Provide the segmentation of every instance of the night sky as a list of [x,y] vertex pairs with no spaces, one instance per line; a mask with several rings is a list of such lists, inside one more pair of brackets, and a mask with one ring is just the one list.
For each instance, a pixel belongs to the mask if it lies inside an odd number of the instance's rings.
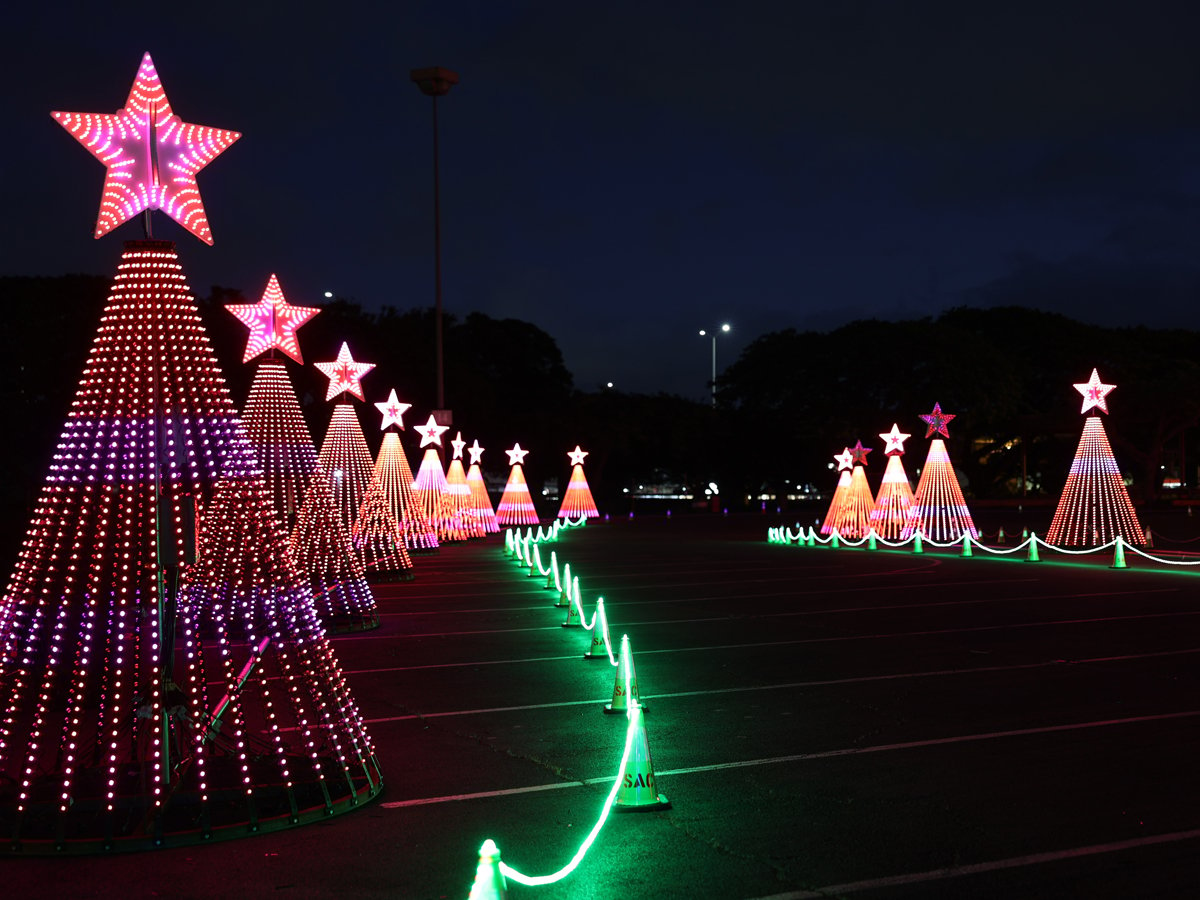
[[911,318],[963,304],[1020,303],[1109,324],[1196,327],[1200,282],[1200,5],[1193,2],[791,2],[771,3],[423,3],[288,5],[131,4],[84,13],[46,2],[6,14],[0,43],[5,139],[0,145],[0,195],[5,212],[0,275],[113,274],[123,239],[141,236],[136,222],[97,242],[90,237],[105,169],[50,118],[49,111],[111,112],[123,105],[143,52],[150,51],[175,111],[186,121],[243,131],[244,137],[198,176],[216,243],[210,249],[158,214],[155,235],[178,240],[185,269],[201,295],[214,284],[239,288],[255,300],[274,271],[292,304],[312,305],[328,290],[372,308],[433,305],[431,102],[409,80],[409,69],[438,64],[458,71],[462,81],[440,104],[445,308],[531,321],[555,337],[578,386],[707,396],[711,346],[696,330],[728,321],[734,330],[718,344],[722,368],[755,336],[784,327],[825,329],[862,317]]

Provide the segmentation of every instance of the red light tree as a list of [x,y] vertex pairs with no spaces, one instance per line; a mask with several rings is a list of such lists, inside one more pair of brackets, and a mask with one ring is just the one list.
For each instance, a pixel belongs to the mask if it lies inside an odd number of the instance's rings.
[[426,424],[417,429],[421,437],[420,447],[426,448],[413,485],[413,492],[418,507],[436,532],[439,541],[463,541],[467,537],[460,517],[447,496],[448,486],[445,474],[442,468],[437,448],[441,443],[441,436],[449,427],[438,425],[431,414]]
[[[313,591],[321,621],[329,631],[340,632],[376,628],[379,622],[374,598],[366,581],[362,565],[351,546],[349,530],[342,524],[283,360],[270,358],[261,361],[250,390],[243,417],[251,443],[264,470],[268,488],[285,529],[290,533],[293,556]],[[289,306],[273,273],[259,304],[227,305],[228,310],[251,329],[243,362],[278,349],[297,362],[303,362],[295,330],[320,310],[313,308]]]
[[413,493],[414,478],[398,432],[389,428],[394,425],[399,431],[404,429],[402,415],[412,406],[399,401],[393,388],[387,401],[375,404],[383,416],[381,428],[384,432],[380,450],[375,462],[374,477],[379,479],[385,496],[400,527],[406,549],[414,551],[432,551],[438,549],[437,533],[425,516]]
[[528,451],[521,449],[518,442],[513,449],[507,451],[511,468],[508,480],[496,510],[497,521],[499,525],[530,525],[537,524],[539,520],[524,476],[522,462]]
[[904,452],[903,443],[911,435],[898,432],[898,426],[894,424],[891,432],[879,434],[886,442],[887,465],[870,519],[871,525],[879,536],[893,541],[899,538],[914,502],[913,492],[901,458]]
[[[1065,486],[1047,535],[1047,542],[1061,546],[1082,546],[1104,544],[1120,535],[1127,544],[1143,545],[1145,538],[1107,437],[1101,417],[1094,414],[1087,418]],[[1073,385],[1083,396],[1082,413],[1094,408],[1108,414],[1106,397],[1116,386],[1102,383],[1094,368],[1088,383]]]
[[870,515],[874,506],[874,499],[865,475],[866,456],[871,450],[862,446],[861,441],[857,441],[855,448],[849,449],[852,466],[849,483],[843,491],[840,503],[836,509],[831,509],[825,524],[831,531],[835,528],[842,537],[857,538],[866,535],[870,527]]
[[583,460],[588,454],[577,445],[574,451],[567,453],[572,466],[571,474],[557,517],[564,518],[587,518],[598,517],[599,514],[583,470]]
[[[0,825],[7,851],[56,853],[195,842],[295,824],[355,808],[382,787],[373,749],[316,615],[312,595],[292,561],[260,467],[237,415],[170,242],[129,242],[20,555],[0,606],[0,767]],[[193,558],[196,509],[204,509],[198,558]]]
[[373,476],[370,480],[352,532],[352,540],[356,550],[360,553],[367,570],[382,580],[396,581],[411,579],[413,564],[405,546],[403,535],[382,488],[380,480]]
[[485,533],[497,533],[499,529],[495,514],[480,467],[481,456],[485,450],[475,439],[471,447],[467,448],[467,452],[471,455],[470,463],[467,473],[467,479],[471,494],[471,515],[479,519],[481,523]]
[[[383,786],[375,754],[314,610],[311,593],[294,566],[261,469],[231,400],[171,242],[129,241],[21,551],[0,603],[0,826],[5,851],[56,854],[156,847],[281,828],[358,808]],[[147,54],[124,108],[113,114],[54,114],[109,169],[96,234],[100,236],[143,210],[162,209],[203,240],[212,243],[194,175],[239,135],[185,123],[174,115]]]
[[310,481],[317,466],[317,456],[283,361],[274,358],[274,348],[279,348],[298,362],[303,362],[295,335],[296,328],[320,310],[314,308],[292,307],[287,304],[276,278],[272,273],[260,304],[229,304],[225,308],[249,327],[250,333],[243,362],[247,362],[269,350],[273,356],[260,363],[248,396],[243,416],[248,433],[263,466],[276,508],[289,531],[294,527]]
[[936,434],[942,435],[932,440],[918,483],[908,520],[901,534],[904,540],[917,533],[933,540],[946,542],[960,540],[965,533],[976,539],[978,534],[966,504],[942,437],[948,437],[947,423],[956,415],[943,413],[939,404],[935,403],[932,413],[920,416],[927,425],[926,439]]
[[[330,423],[318,456],[321,467],[328,477],[336,505],[346,529],[352,529],[373,471],[373,461],[355,409],[350,403],[338,403],[333,410]],[[354,362],[347,343],[342,343],[337,360],[327,363],[315,363],[316,367],[330,379],[325,400],[331,400],[345,392],[363,399],[361,378],[373,368],[373,364]]]
[[843,453],[834,455],[839,473],[839,479],[825,517],[819,530],[821,534],[829,535],[833,532],[834,524],[842,515],[842,508],[845,503],[852,479],[853,453],[848,447],[843,449]]
[[485,531],[481,520],[473,514],[471,491],[462,462],[462,454],[465,444],[459,432],[451,443],[453,449],[452,458],[448,465],[446,474],[447,488],[447,498],[461,523],[466,538],[479,538],[485,536]]

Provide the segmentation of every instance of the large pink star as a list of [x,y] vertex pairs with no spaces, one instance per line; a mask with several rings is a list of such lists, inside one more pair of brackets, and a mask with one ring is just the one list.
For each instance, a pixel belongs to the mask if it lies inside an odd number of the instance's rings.
[[903,443],[912,435],[899,432],[898,425],[894,423],[890,432],[886,433],[880,433],[879,436],[886,441],[885,455],[904,455]]
[[107,167],[94,237],[99,238],[144,210],[160,209],[198,238],[211,245],[213,241],[195,175],[242,136],[238,132],[187,123],[174,114],[150,56],[145,53],[124,107],[113,114],[53,112],[52,116]]
[[373,364],[356,362],[352,357],[347,343],[343,342],[335,361],[324,363],[314,363],[317,368],[330,379],[326,400],[330,400],[342,393],[347,391],[360,399],[364,399],[361,383],[361,378],[376,366]]
[[511,450],[503,451],[509,456],[509,465],[513,467],[522,464],[525,456],[529,451],[521,449],[518,441]]
[[374,403],[383,417],[381,430],[386,430],[389,425],[396,424],[400,430],[404,430],[405,426],[402,420],[402,415],[411,408],[411,404],[401,403],[394,388],[392,388],[387,401]]
[[935,402],[933,410],[929,415],[921,414],[920,418],[928,424],[927,432],[925,436],[928,440],[935,432],[943,436],[948,438],[948,433],[947,426],[948,422],[955,418],[957,414],[946,414],[941,411],[940,404]]
[[432,413],[426,424],[419,427],[417,431],[421,436],[420,448],[422,448],[428,445],[436,445],[441,446],[441,437],[444,432],[448,430],[449,426],[438,425]]
[[1085,412],[1094,407],[1107,414],[1106,395],[1115,389],[1116,385],[1101,383],[1097,370],[1094,368],[1087,383],[1073,385],[1083,396],[1083,402],[1081,412]]
[[582,451],[579,445],[577,445],[574,451],[569,451],[568,455],[572,466],[582,466],[584,458],[588,455],[588,452]]
[[265,290],[258,304],[228,304],[225,308],[251,330],[242,362],[247,362],[266,351],[277,347],[298,363],[303,363],[296,336],[296,330],[319,312],[319,308],[293,306],[288,303],[281,289],[275,274],[271,274]]
[[473,441],[472,446],[467,448],[467,451],[470,455],[470,465],[479,465],[485,449],[478,444],[478,440],[477,439]]

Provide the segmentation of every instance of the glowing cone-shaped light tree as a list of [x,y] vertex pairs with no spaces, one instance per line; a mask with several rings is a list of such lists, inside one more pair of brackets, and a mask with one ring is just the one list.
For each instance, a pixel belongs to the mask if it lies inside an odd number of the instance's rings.
[[902,461],[904,441],[911,436],[900,432],[895,424],[890,432],[880,434],[886,443],[885,453],[888,461],[870,518],[871,525],[879,536],[892,540],[899,539],[914,501],[914,495]]
[[532,525],[538,523],[538,518],[523,472],[523,460],[529,451],[521,449],[518,442],[511,450],[505,451],[509,455],[510,474],[496,510],[497,523],[501,525]]
[[855,447],[850,449],[852,465],[850,482],[844,491],[838,509],[826,518],[826,524],[844,537],[857,538],[866,535],[870,527],[870,515],[874,506],[874,500],[865,473],[866,456],[872,451],[862,446],[861,441],[857,441]]
[[574,451],[567,453],[572,466],[569,482],[563,496],[557,518],[587,518],[598,517],[599,514],[583,470],[583,460],[588,454],[577,445]]
[[[350,402],[336,404],[319,453],[319,461],[329,481],[337,508],[347,529],[352,529],[372,475],[374,464],[356,411]],[[345,392],[363,399],[361,379],[375,364],[355,362],[347,343],[342,343],[336,361],[314,364],[329,379],[326,400],[332,400]]]
[[260,362],[246,404],[243,419],[265,473],[274,502],[284,524],[289,530],[294,527],[310,481],[317,467],[317,454],[283,361],[274,357],[276,348],[299,363],[303,362],[295,331],[320,311],[316,308],[296,307],[287,303],[276,276],[272,273],[260,302],[255,304],[228,304],[225,308],[250,329],[243,361],[248,362],[268,351],[272,356]]
[[[63,854],[193,843],[285,827],[357,808],[382,788],[374,751],[319,622],[310,592],[286,551],[285,535],[170,241],[128,241],[106,307],[15,568],[0,604],[0,852]],[[210,242],[194,173],[224,148],[214,129],[184,124],[173,114],[147,55],[124,108],[113,115],[57,114],[57,118],[110,168],[97,235],[144,209],[160,208]]]
[[462,455],[465,444],[460,432],[451,443],[453,449],[452,458],[447,467],[446,475],[447,485],[447,498],[458,517],[467,538],[478,538],[486,536],[482,522],[473,513],[471,491],[463,465]]
[[379,479],[384,494],[399,524],[406,548],[415,551],[432,551],[438,548],[438,535],[425,516],[413,493],[413,475],[398,432],[404,429],[402,416],[412,405],[399,401],[393,388],[387,401],[375,404],[382,414],[382,429],[384,433],[380,450],[375,462],[374,477]]
[[839,479],[825,517],[820,529],[821,534],[829,535],[833,532],[834,524],[842,515],[842,508],[845,503],[852,479],[853,457],[852,451],[848,447],[843,449],[842,453],[834,455],[834,459],[837,464]]
[[978,535],[942,438],[948,436],[947,424],[956,415],[943,413],[936,402],[930,414],[920,416],[927,425],[926,439],[938,434],[931,442],[927,457],[918,482],[908,520],[901,534],[904,540],[917,533],[936,541],[957,541],[967,534],[976,539]]
[[441,443],[441,438],[448,426],[439,425],[431,414],[426,424],[417,429],[421,437],[420,448],[426,448],[413,483],[413,491],[417,506],[435,531],[440,541],[461,541],[466,539],[466,534],[459,514],[449,499],[447,479],[441,465],[437,448]]
[[283,360],[273,357],[276,349],[299,363],[303,362],[295,330],[320,311],[316,309],[289,305],[273,273],[259,303],[226,305],[226,309],[250,329],[244,363],[268,351],[273,356],[260,362],[250,390],[243,418],[250,439],[263,470],[275,508],[291,539],[292,556],[310,584],[321,620],[327,630],[337,632],[374,628],[379,622],[374,598],[364,576],[363,567],[351,544],[349,531],[342,523]]
[[467,480],[471,494],[471,502],[470,515],[480,521],[485,533],[495,533],[500,530],[481,470],[481,458],[485,450],[476,439],[467,451],[470,455],[470,463],[467,473]]
[[[1137,545],[1145,544],[1145,536],[1138,522],[1134,508],[1114,456],[1100,415],[1093,414],[1087,418],[1067,480],[1046,538],[1048,543],[1063,546],[1080,546],[1104,544],[1119,536],[1127,543]],[[1108,414],[1106,397],[1116,386],[1102,383],[1095,368],[1088,382],[1073,385],[1083,396],[1082,413],[1094,408]]]

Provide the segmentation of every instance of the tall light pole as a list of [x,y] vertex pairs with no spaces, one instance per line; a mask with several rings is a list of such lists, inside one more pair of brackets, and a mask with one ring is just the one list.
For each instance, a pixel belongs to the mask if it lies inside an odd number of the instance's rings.
[[[435,416],[443,411],[445,406],[444,386],[442,303],[440,234],[440,201],[437,98],[446,95],[452,86],[458,83],[459,77],[456,72],[440,67],[431,67],[411,70],[410,77],[423,93],[433,98],[433,169],[434,203],[435,279],[435,348],[436,370],[436,397],[437,409]],[[444,423],[438,416],[438,424],[450,424],[448,414]]]
[[[724,323],[717,329],[713,329],[711,337],[712,339],[712,362],[711,399],[712,405],[715,409],[716,403],[717,352],[717,337],[718,333],[730,333],[731,327],[728,323]],[[704,329],[699,329],[699,336],[706,336],[710,333]]]

